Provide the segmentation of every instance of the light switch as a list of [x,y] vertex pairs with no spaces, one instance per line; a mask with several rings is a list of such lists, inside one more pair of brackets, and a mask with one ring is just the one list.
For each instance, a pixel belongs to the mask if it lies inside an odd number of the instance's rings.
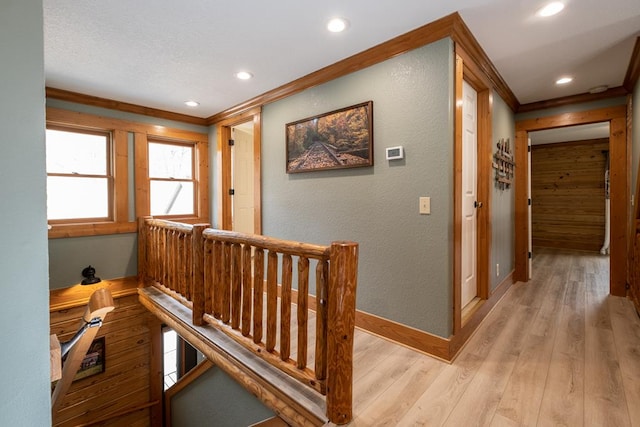
[[419,200],[419,213],[422,214],[430,214],[430,197],[420,197]]

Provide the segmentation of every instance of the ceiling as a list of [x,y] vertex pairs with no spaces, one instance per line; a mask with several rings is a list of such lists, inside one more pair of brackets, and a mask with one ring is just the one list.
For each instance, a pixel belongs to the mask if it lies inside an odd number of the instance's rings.
[[[289,82],[454,12],[459,13],[521,104],[588,92],[593,87],[604,85],[615,88],[622,85],[636,39],[640,34],[640,0],[564,0],[565,10],[553,17],[542,19],[535,12],[546,3],[540,0],[397,0],[393,2],[364,0],[329,0],[310,2],[295,0],[262,1],[160,0],[44,0],[45,68],[46,86],[199,117],[208,117]],[[326,22],[335,15],[347,18],[351,24],[344,33],[334,34],[326,30]],[[561,87],[553,83],[565,73],[575,78],[571,84]],[[234,74],[241,70],[250,71],[255,77],[247,82],[236,79]],[[201,104],[195,108],[186,107],[184,101],[193,99]]]

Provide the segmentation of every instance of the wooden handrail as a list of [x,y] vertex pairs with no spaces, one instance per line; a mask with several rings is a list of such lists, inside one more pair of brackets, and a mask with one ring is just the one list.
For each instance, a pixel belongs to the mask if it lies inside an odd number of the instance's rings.
[[[195,226],[142,217],[139,221],[139,276],[141,285],[153,285],[192,310],[193,324],[199,326],[209,324],[222,331],[259,357],[327,397],[327,416],[332,423],[345,424],[351,420],[352,390],[352,362],[357,274],[358,244],[353,242],[334,242],[330,247],[268,237],[207,228],[205,224]],[[308,366],[309,284],[315,266],[316,303],[314,365]],[[292,301],[294,278],[297,282],[297,301]],[[294,344],[291,335],[294,320],[298,331]],[[295,316],[291,311],[295,303]]]
[[[52,394],[52,414],[54,417],[60,408],[64,397],[70,386],[90,346],[98,332],[99,326],[87,328],[84,333],[69,351],[62,370],[62,376],[58,381]],[[115,308],[113,299],[109,290],[102,288],[95,291],[90,298],[80,324],[80,328],[85,328],[88,324],[93,323],[101,324],[107,314]]]

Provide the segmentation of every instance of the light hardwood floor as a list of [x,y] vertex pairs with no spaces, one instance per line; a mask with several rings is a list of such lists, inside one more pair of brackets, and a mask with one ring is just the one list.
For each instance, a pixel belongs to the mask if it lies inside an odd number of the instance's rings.
[[640,321],[630,301],[608,295],[608,258],[595,254],[540,249],[534,254],[534,278],[526,284],[516,283],[488,316],[452,364],[448,364],[361,331],[356,331],[354,356],[354,417],[352,426],[640,426]]

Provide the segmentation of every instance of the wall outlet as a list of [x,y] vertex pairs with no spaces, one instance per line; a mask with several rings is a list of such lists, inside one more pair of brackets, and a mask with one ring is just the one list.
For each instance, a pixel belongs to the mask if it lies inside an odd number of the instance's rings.
[[496,276],[498,276],[499,278],[500,274],[500,266],[498,262],[496,265]]

